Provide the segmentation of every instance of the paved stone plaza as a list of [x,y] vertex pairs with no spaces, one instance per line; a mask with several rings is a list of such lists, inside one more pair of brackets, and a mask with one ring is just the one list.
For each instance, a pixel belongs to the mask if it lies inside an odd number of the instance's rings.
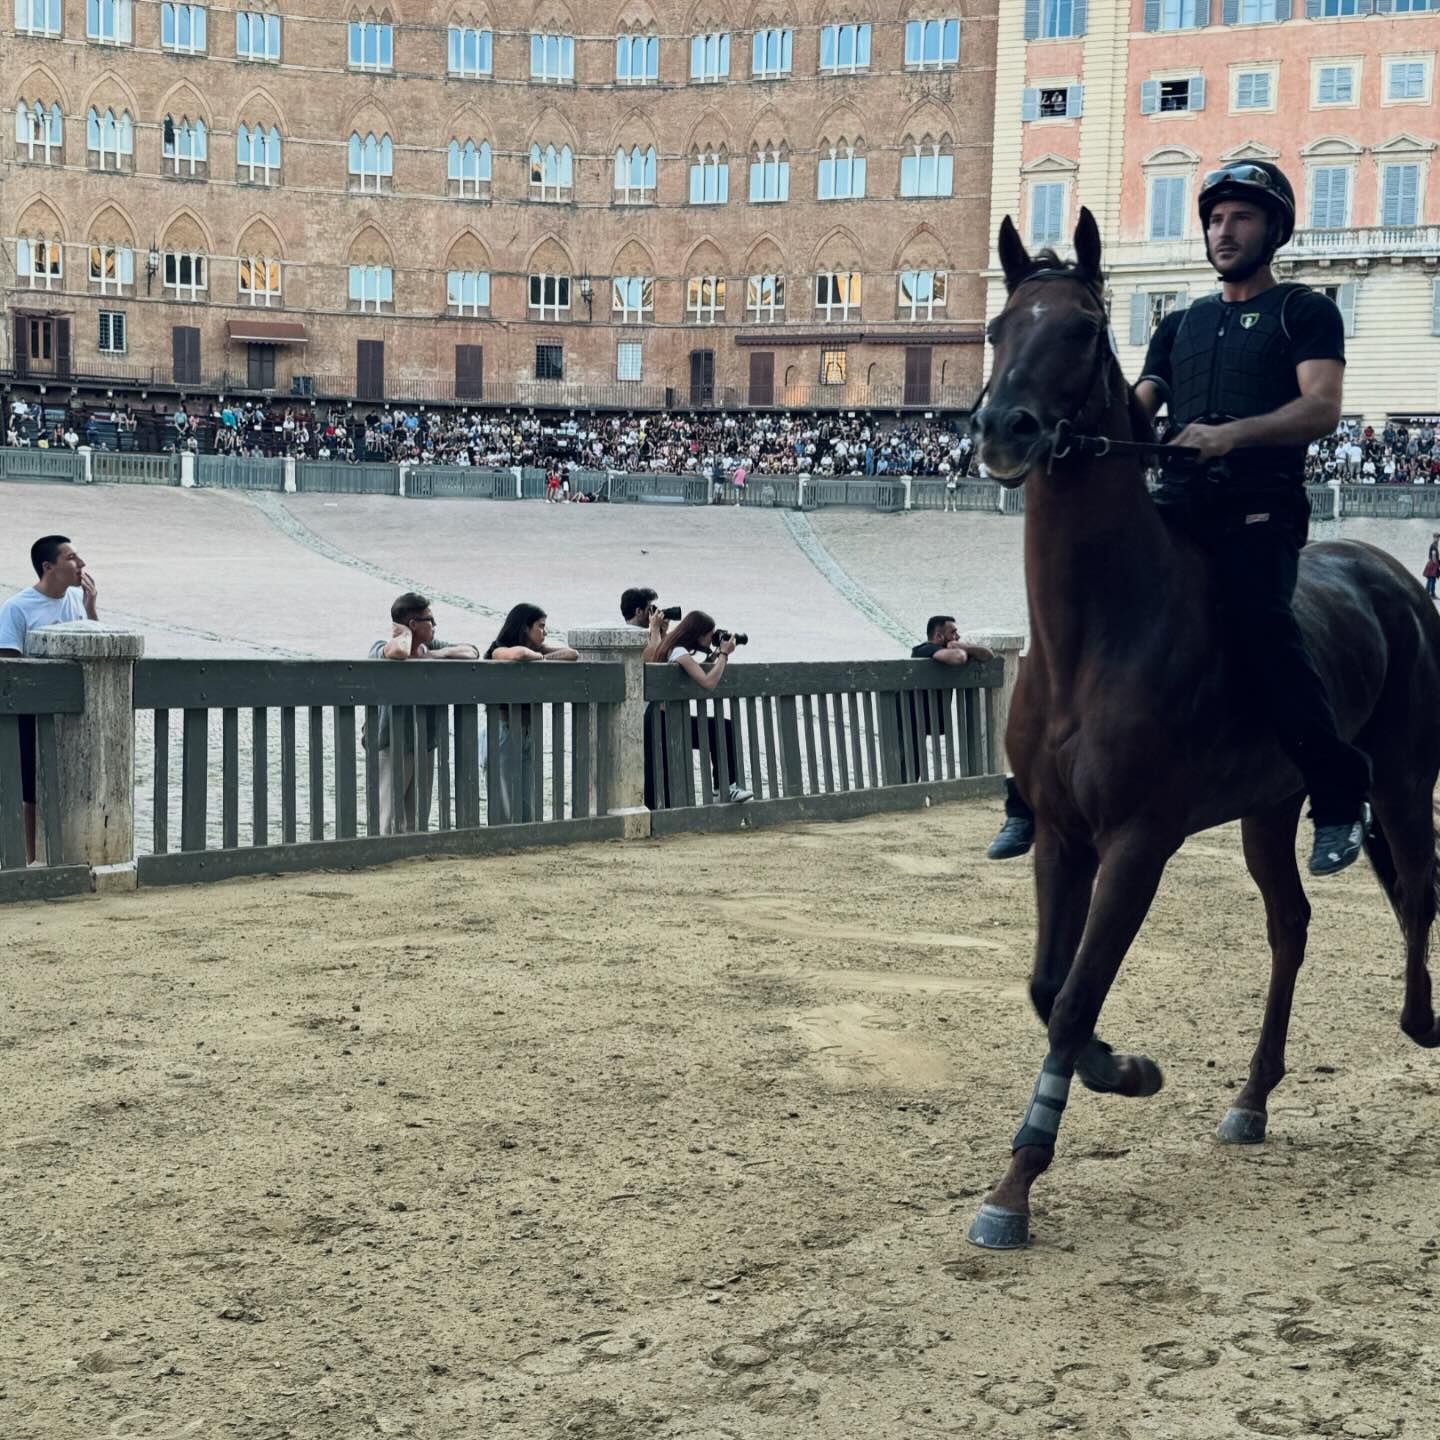
[[[0,546],[0,596],[31,583],[27,547],[37,535],[57,531],[70,535],[99,581],[102,616],[144,632],[148,656],[359,657],[388,627],[389,601],[404,588],[420,588],[433,598],[443,637],[489,643],[505,610],[522,599],[546,606],[555,628],[617,617],[619,591],[627,585],[652,584],[667,602],[708,609],[722,625],[750,633],[745,661],[835,660],[902,656],[933,611],[955,613],[963,629],[1023,631],[1026,612],[1022,573],[1023,520],[995,515],[823,513],[659,506],[566,506],[468,501],[409,502],[386,497],[247,494],[162,489],[8,484],[3,490],[6,524]],[[1428,522],[1355,520],[1320,526],[1316,533],[1367,540],[1391,551],[1418,573],[1431,532]]]

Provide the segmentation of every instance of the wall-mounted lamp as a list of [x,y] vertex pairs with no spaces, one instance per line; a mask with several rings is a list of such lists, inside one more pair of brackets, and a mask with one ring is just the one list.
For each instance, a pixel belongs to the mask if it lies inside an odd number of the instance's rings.
[[151,292],[153,277],[160,267],[160,255],[157,249],[152,246],[148,253],[146,261],[147,287],[147,297]]
[[587,321],[593,319],[593,298],[594,292],[591,277],[587,274],[580,277],[580,295],[587,308]]

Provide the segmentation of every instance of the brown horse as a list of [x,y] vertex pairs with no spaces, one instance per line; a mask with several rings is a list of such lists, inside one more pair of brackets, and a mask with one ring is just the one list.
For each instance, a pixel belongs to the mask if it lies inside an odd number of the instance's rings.
[[[1115,1055],[1095,1034],[1099,1015],[1122,961],[1149,910],[1167,861],[1190,834],[1240,818],[1246,863],[1263,896],[1272,961],[1269,993],[1248,1079],[1217,1131],[1221,1142],[1254,1143],[1264,1140],[1267,1098],[1284,1074],[1285,1038],[1310,915],[1294,857],[1302,778],[1242,704],[1200,550],[1168,527],[1148,494],[1143,473],[1150,420],[1133,399],[1108,338],[1098,230],[1084,209],[1074,236],[1077,261],[1063,266],[1050,252],[1031,259],[1008,216],[998,236],[1009,301],[991,328],[994,358],[988,401],[976,419],[983,460],[1002,485],[1028,484],[1024,544],[1031,638],[1011,710],[1006,746],[1020,786],[1036,812],[1037,935],[1030,997],[1048,1029],[1049,1050],[1003,1179],[986,1198],[969,1234],[981,1246],[1007,1249],[1027,1242],[1030,1189],[1051,1161],[1072,1074],[1093,1091],[1148,1097],[1163,1083],[1159,1068],[1144,1055]],[[1440,617],[1417,583],[1390,556],[1362,543],[1311,544],[1302,551],[1294,608],[1345,735],[1373,758],[1373,824],[1365,847],[1405,935],[1406,977],[1401,1028],[1422,1047],[1440,1045],[1427,966],[1429,932],[1436,913],[1436,839],[1432,801],[1440,763]]]

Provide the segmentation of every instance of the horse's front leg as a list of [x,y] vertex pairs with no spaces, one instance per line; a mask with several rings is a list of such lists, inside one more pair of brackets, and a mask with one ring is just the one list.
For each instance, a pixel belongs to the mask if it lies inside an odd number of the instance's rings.
[[1037,932],[1030,987],[1031,1000],[1041,1020],[1048,1025],[1054,1002],[1068,977],[1083,936],[1092,901],[1098,858],[1089,841],[1075,842],[1064,839],[1041,819],[1038,823],[1034,861]]
[[1012,1143],[1012,1159],[1006,1175],[985,1199],[969,1232],[970,1241],[985,1248],[1018,1248],[1028,1242],[1031,1187],[1053,1160],[1056,1138],[1075,1072],[1089,1088],[1135,1096],[1153,1094],[1162,1084],[1158,1067],[1144,1056],[1116,1057],[1095,1038],[1094,1030],[1105,999],[1122,962],[1149,909],[1165,866],[1177,843],[1148,830],[1119,837],[1107,850],[1101,863],[1090,914],[1077,955],[1049,1010],[1049,1047],[1028,1108]]

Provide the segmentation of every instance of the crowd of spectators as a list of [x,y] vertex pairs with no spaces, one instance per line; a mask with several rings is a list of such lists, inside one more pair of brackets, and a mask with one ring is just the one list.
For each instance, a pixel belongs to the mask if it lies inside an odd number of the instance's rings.
[[703,475],[727,483],[738,469],[749,475],[963,475],[969,468],[973,446],[965,426],[932,419],[886,422],[871,416],[762,413],[658,414],[500,412],[394,406],[372,409],[255,403],[178,404],[171,412],[141,412],[143,434],[128,442],[122,437],[136,429],[137,415],[127,406],[103,407],[47,424],[40,406],[17,400],[6,437],[7,444],[190,451],[249,457],[285,457],[505,468],[538,467],[567,476],[572,470]]
[[1440,418],[1389,419],[1381,431],[1357,421],[1344,421],[1334,435],[1309,445],[1305,476],[1309,483],[1386,484],[1440,484]]
[[[558,475],[570,493],[569,472],[699,474],[726,485],[736,476],[832,475],[963,476],[972,470],[973,445],[963,423],[920,417],[886,421],[863,414],[816,415],[755,412],[699,414],[537,413],[391,406],[373,409],[244,403],[178,406],[170,412],[135,411],[127,405],[63,414],[16,397],[6,415],[5,444],[75,449],[82,444],[121,448],[177,450],[234,455],[453,465],[487,468],[536,467]],[[1389,420],[1382,429],[1346,420],[1333,435],[1309,446],[1305,476],[1310,483],[1440,484],[1440,416]]]
[[[965,431],[934,421],[910,421],[887,427],[871,417],[752,414],[697,415],[577,413],[564,417],[534,413],[439,411],[396,406],[366,413],[334,410],[323,420],[308,410],[286,409],[278,420],[260,409],[219,412],[214,432],[217,451],[308,455],[312,457],[497,468],[538,467],[564,474],[571,470],[694,474],[729,479],[738,467],[748,474],[883,475],[963,473],[968,465],[972,442]],[[176,416],[177,429],[183,434],[194,425]]]

